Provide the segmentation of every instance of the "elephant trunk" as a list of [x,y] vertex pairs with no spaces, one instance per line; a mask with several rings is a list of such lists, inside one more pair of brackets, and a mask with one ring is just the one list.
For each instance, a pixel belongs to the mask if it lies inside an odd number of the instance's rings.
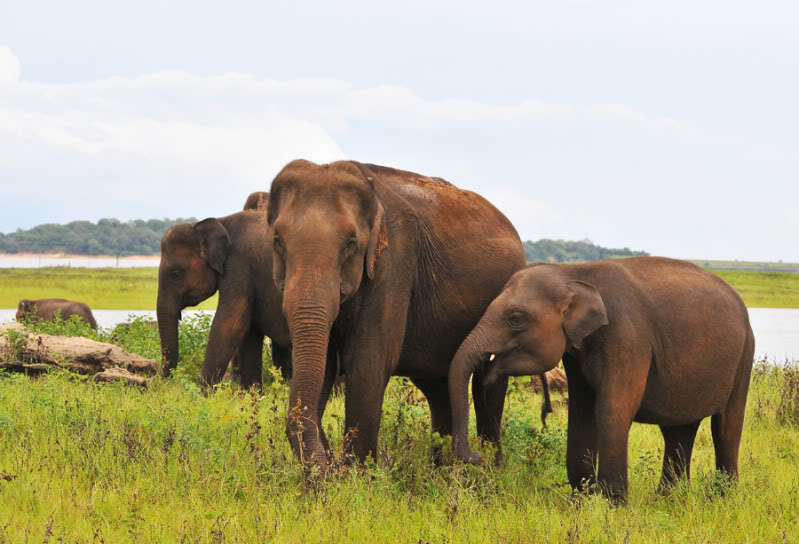
[[173,369],[177,367],[179,354],[178,327],[181,311],[179,305],[173,302],[168,302],[164,301],[162,296],[159,292],[157,307],[157,319],[161,346],[162,360],[161,372],[163,377],[168,377]]
[[293,450],[305,466],[318,466],[324,474],[327,467],[327,458],[320,436],[319,406],[325,375],[330,330],[338,310],[338,297],[331,297],[330,289],[325,289],[317,277],[315,281],[299,281],[306,284],[295,288],[288,284],[284,296],[284,310],[287,317],[293,346],[292,361],[293,370],[287,418],[287,433]]
[[448,383],[452,415],[452,429],[453,451],[458,458],[469,463],[478,464],[482,461],[479,453],[469,451],[468,440],[469,406],[468,399],[468,385],[472,376],[488,354],[485,348],[486,343],[485,338],[486,323],[484,317],[462,343],[455,355],[449,370]]

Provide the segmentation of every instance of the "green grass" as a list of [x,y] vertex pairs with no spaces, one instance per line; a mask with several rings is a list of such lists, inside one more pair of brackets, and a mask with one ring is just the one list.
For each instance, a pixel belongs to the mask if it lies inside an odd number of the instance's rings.
[[720,270],[711,270],[732,286],[741,296],[748,307],[769,308],[799,308],[799,274],[787,272],[724,271]]
[[[0,308],[16,308],[20,299],[63,298],[85,302],[91,309],[125,310],[154,310],[156,306],[158,279],[158,269],[154,267],[128,268],[77,268],[53,267],[51,268],[38,268],[0,269]],[[195,307],[199,309],[216,309],[217,294]]]
[[[0,269],[0,308],[16,308],[20,299],[25,298],[35,299],[55,297],[82,301],[95,309],[154,310],[157,296],[157,268],[112,268],[100,269],[55,267],[32,269]],[[781,308],[799,308],[799,274],[783,272],[729,271],[713,270],[739,291],[748,307]],[[196,309],[216,309],[217,298],[215,294],[212,298],[198,305]]]
[[[503,442],[507,462],[501,467],[471,467],[455,463],[434,469],[430,462],[429,412],[418,392],[404,379],[393,378],[385,397],[378,459],[362,468],[339,470],[324,482],[308,486],[284,436],[288,388],[276,379],[259,396],[224,383],[206,398],[195,382],[209,322],[196,320],[181,324],[185,341],[180,370],[172,379],[154,381],[146,391],[117,384],[103,385],[60,372],[33,380],[18,375],[0,374],[0,542],[412,542],[793,542],[799,535],[799,368],[758,366],[753,377],[740,456],[741,480],[731,487],[714,473],[713,446],[707,421],[701,426],[693,456],[693,481],[680,484],[669,497],[655,494],[664,443],[656,426],[633,425],[630,440],[630,505],[619,509],[597,496],[571,499],[565,474],[566,412],[563,396],[554,395],[555,411],[544,431],[538,420],[540,397],[519,381],[512,384],[506,404]],[[129,349],[151,356],[156,331],[138,322],[104,336]],[[323,423],[335,451],[341,447],[345,399],[336,395],[328,407]],[[80,333],[75,324],[60,324],[70,334]]]
[[719,270],[751,271],[766,272],[799,272],[799,263],[768,262],[746,261],[705,260],[699,259],[692,259],[691,261],[699,266],[710,269]]

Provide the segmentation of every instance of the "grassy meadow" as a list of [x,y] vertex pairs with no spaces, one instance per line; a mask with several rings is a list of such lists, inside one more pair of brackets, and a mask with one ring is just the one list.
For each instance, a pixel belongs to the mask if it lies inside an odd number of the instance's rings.
[[[48,268],[14,269],[0,269],[0,308],[16,308],[20,299],[25,298],[35,299],[55,297],[83,301],[93,309],[124,310],[155,310],[157,294],[157,268],[146,267],[138,268],[75,268],[54,267]],[[799,274],[786,272],[769,272],[713,270],[737,290],[749,307],[778,308],[799,308]],[[195,307],[203,310],[216,308],[217,294]]]
[[[122,310],[155,310],[157,297],[158,271],[157,267],[121,268],[81,268],[51,267],[47,268],[0,268],[0,308],[16,308],[20,299],[63,298],[85,302],[91,309]],[[215,309],[217,304],[217,294],[196,307],[196,309]]]
[[[264,392],[243,391],[226,381],[205,397],[196,382],[210,319],[201,315],[181,322],[181,367],[169,380],[155,379],[147,390],[117,384],[103,385],[60,371],[35,379],[0,372],[0,543],[32,542],[107,543],[146,542],[603,542],[796,542],[799,533],[799,367],[755,366],[740,456],[741,480],[733,486],[715,474],[709,422],[702,423],[694,450],[691,483],[681,482],[668,497],[656,493],[664,444],[657,426],[633,425],[629,446],[630,504],[615,508],[599,496],[571,497],[565,471],[566,409],[562,395],[554,394],[555,411],[544,430],[538,418],[540,399],[523,379],[511,383],[503,424],[504,466],[473,467],[451,462],[448,439],[442,440],[449,463],[437,469],[431,465],[430,447],[441,439],[430,435],[429,413],[422,396],[404,379],[394,377],[385,396],[378,460],[363,467],[347,469],[341,451],[345,399],[334,396],[322,421],[336,456],[336,468],[325,482],[306,483],[284,435],[288,388],[266,365]],[[148,357],[158,357],[157,332],[138,320],[113,332],[96,333],[78,322],[31,325],[43,332],[84,335],[111,341]]]

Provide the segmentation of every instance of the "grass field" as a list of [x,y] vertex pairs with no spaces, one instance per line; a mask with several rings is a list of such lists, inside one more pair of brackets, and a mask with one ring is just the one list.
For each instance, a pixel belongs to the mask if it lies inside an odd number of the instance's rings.
[[[93,309],[154,310],[157,296],[157,268],[114,268],[100,269],[59,267],[53,268],[19,269],[0,269],[0,308],[16,308],[20,299],[25,298],[33,299],[55,297],[84,301]],[[714,271],[739,291],[748,307],[781,308],[799,308],[799,274],[784,272]],[[216,309],[217,295],[199,305],[197,309]]]
[[799,308],[799,274],[786,272],[725,271],[719,270],[713,271],[737,290],[748,307],[773,308]]
[[[512,384],[506,404],[503,435],[506,463],[501,467],[471,467],[453,463],[435,469],[431,464],[429,413],[422,397],[406,380],[393,378],[385,398],[378,460],[361,469],[339,469],[327,480],[307,487],[284,434],[288,387],[271,376],[263,394],[249,393],[225,383],[206,398],[195,382],[209,322],[206,317],[181,324],[181,367],[173,378],[154,381],[147,391],[120,385],[102,385],[60,372],[38,379],[0,373],[0,543],[35,542],[101,543],[150,542],[616,542],[796,542],[799,532],[799,368],[758,366],[754,373],[740,456],[741,480],[731,487],[713,472],[713,450],[708,421],[701,425],[693,457],[693,481],[680,484],[668,497],[655,493],[664,445],[657,426],[633,425],[629,450],[631,496],[629,507],[615,508],[599,496],[571,497],[565,475],[566,409],[562,396],[554,395],[555,410],[545,431],[538,420],[540,397],[519,381]],[[120,345],[148,356],[157,356],[157,332],[137,322],[111,338]],[[339,460],[345,399],[335,396],[322,422]],[[61,332],[81,333],[74,326]],[[450,462],[448,438],[443,443]]]
[[[36,268],[0,269],[0,308],[16,308],[20,299],[61,298],[82,301],[94,309],[123,310],[155,310],[157,297],[158,269],[154,267],[128,268],[77,268],[54,267],[50,268]],[[215,309],[217,304],[217,294],[199,305],[196,309]]]

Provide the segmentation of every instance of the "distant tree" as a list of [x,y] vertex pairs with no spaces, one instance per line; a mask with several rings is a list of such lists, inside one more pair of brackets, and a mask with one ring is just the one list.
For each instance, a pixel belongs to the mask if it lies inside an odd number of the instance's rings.
[[4,234],[0,233],[0,252],[7,253],[29,252],[34,253],[52,253],[61,252],[80,255],[111,255],[116,256],[157,254],[160,250],[160,240],[169,228],[177,224],[197,220],[192,218],[137,220],[122,222],[114,218],[102,218],[95,224],[89,221],[73,221],[65,225],[49,224],[39,225],[27,230],[18,229],[15,233]]
[[621,249],[613,248],[606,248],[595,244],[588,239],[576,241],[541,239],[535,242],[528,240],[523,243],[526,259],[535,262],[553,262],[557,263],[570,262],[586,262],[604,259],[619,258],[638,256],[646,256],[650,254],[644,251],[633,251],[626,247]]

